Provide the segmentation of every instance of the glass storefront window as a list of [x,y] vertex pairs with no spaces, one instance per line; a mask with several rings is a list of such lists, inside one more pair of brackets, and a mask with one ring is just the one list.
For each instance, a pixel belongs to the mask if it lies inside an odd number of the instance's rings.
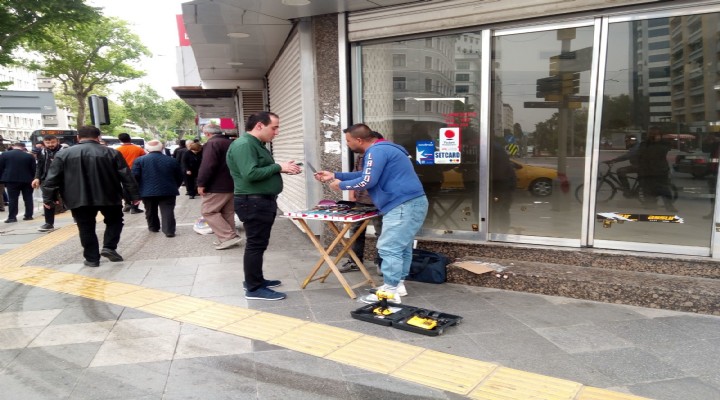
[[493,38],[490,149],[490,167],[489,232],[492,238],[501,239],[506,235],[537,236],[581,240],[582,208],[572,198],[571,188],[583,183],[586,164],[585,149],[587,140],[588,100],[593,49],[593,26],[553,30],[546,30],[504,35]]
[[[445,231],[477,231],[479,227],[479,168],[478,164],[480,91],[480,33],[466,33],[364,46],[361,51],[362,65],[362,97],[363,121],[388,139],[405,147],[411,156],[417,173],[423,184],[430,203],[424,228]],[[404,54],[404,66],[399,66],[397,54]],[[462,85],[455,84],[462,80]]]
[[[720,59],[718,36],[720,19],[718,13],[614,23],[609,24],[609,45],[605,74],[598,184],[596,203],[597,220],[595,230],[595,239],[618,241],[704,247],[710,246],[717,175],[717,161],[720,154],[720,118],[718,102]],[[643,222],[648,219],[663,222]]]

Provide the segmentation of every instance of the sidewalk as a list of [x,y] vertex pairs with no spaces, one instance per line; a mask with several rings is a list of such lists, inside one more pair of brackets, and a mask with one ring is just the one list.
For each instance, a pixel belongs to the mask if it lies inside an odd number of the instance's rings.
[[[593,398],[579,384],[657,399],[720,399],[720,317],[674,312],[450,284],[436,285],[407,282],[409,294],[402,303],[464,316],[463,323],[439,337],[427,337],[354,320],[348,312],[362,305],[348,297],[332,275],[326,283],[313,282],[303,291],[299,286],[319,256],[310,242],[288,219],[277,218],[265,262],[266,277],[284,281],[279,289],[289,294],[285,301],[267,302],[246,300],[243,295],[242,247],[217,252],[210,243],[216,238],[194,234],[192,224],[198,215],[201,200],[179,196],[177,210],[178,234],[174,239],[147,231],[143,214],[127,215],[119,250],[126,261],[119,263],[102,262],[99,268],[84,267],[77,235],[25,263],[24,271],[42,271],[38,267],[154,289],[165,297],[179,294],[226,305],[238,306],[277,323],[314,323],[287,330],[291,335],[313,326],[315,336],[342,349],[350,346],[354,336],[359,343],[370,335],[390,341],[362,348],[366,363],[358,367],[346,360],[332,361],[333,353],[313,355],[317,348],[301,348],[281,336],[266,340],[256,338],[276,325],[253,331],[257,324],[237,322],[234,329],[209,329],[201,325],[95,299],[61,293],[29,284],[0,279],[0,383],[4,398],[16,399],[322,399],[463,398],[462,392],[476,398],[487,398],[472,385],[499,379],[499,383],[512,385],[532,377],[535,386],[576,389],[577,395],[562,398]],[[491,374],[471,384],[468,390],[440,387],[433,376],[404,378],[390,367],[408,350],[452,361],[443,369],[460,369],[451,375],[472,378],[478,376],[461,367],[500,366],[493,371],[517,371],[515,375]],[[0,226],[0,270],[4,267],[1,255],[41,237],[51,243],[53,236],[37,232],[43,217],[37,213],[35,220]],[[72,219],[63,213],[55,227],[70,226]],[[357,272],[346,274],[351,281],[361,280]],[[452,359],[429,350],[460,356]],[[512,398],[529,398],[518,391]],[[248,328],[246,335],[236,333]]]

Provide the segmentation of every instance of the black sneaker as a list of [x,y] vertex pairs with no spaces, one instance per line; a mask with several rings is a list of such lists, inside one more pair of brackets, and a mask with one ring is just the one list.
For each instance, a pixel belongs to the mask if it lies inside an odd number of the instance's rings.
[[359,267],[355,264],[355,262],[351,260],[347,260],[343,265],[339,266],[338,267],[339,272],[343,273],[348,272],[355,271],[359,271]]
[[262,287],[254,291],[245,291],[245,299],[262,300],[273,301],[285,299],[286,295],[283,293],[274,291],[274,290],[264,287]]
[[25,221],[31,220],[35,219],[31,216],[27,216],[23,217],[24,222]]
[[38,227],[38,231],[43,232],[45,232],[50,231],[55,229],[54,226],[54,225],[46,223],[39,228]]
[[131,206],[129,205],[125,205],[123,208],[123,212],[129,212],[131,210]]
[[118,254],[116,250],[111,249],[103,248],[100,253],[100,255],[107,258],[112,262],[118,262],[123,261],[123,260],[122,256]]
[[84,260],[83,264],[86,266],[91,267],[99,267],[100,263],[99,261],[92,261]]
[[13,218],[9,218],[5,220],[4,223],[14,223],[18,222],[17,219]]
[[137,214],[144,213],[144,210],[138,208],[136,209],[132,209],[130,210],[130,214]]

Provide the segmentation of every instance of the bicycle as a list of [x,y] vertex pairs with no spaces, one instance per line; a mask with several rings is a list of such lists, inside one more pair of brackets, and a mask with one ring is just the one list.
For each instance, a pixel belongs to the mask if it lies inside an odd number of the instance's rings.
[[[613,163],[609,162],[602,162],[608,166],[607,170],[602,174],[598,176],[598,180],[596,190],[596,203],[606,203],[613,199],[619,190],[622,191],[625,198],[637,198],[642,204],[643,200],[643,194],[640,188],[638,177],[626,176],[630,185],[630,189],[626,191],[622,189],[623,186],[616,172],[613,171]],[[576,189],[575,194],[576,199],[582,203],[583,199],[584,184],[580,184]],[[678,188],[671,182],[670,187],[673,203],[678,197]]]

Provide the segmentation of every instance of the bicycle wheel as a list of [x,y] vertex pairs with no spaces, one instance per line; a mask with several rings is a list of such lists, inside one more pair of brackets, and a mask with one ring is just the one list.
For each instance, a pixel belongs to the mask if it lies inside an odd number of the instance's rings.
[[[602,179],[597,182],[596,197],[596,203],[606,203],[612,199],[616,196],[617,189],[614,184],[610,181],[606,179]],[[583,197],[584,184],[580,184],[577,188],[575,192],[575,196],[578,201],[582,203]]]

